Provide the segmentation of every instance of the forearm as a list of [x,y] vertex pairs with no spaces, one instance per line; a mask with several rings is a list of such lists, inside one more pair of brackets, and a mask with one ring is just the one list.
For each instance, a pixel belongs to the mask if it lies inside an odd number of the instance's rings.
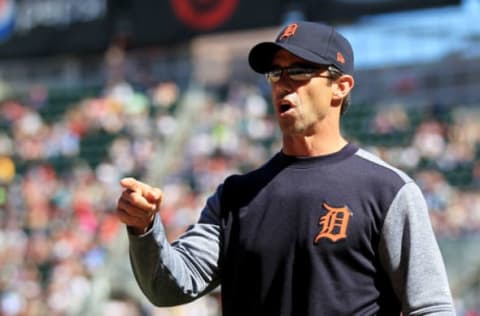
[[133,271],[140,288],[153,304],[160,306],[169,306],[187,303],[199,297],[217,286],[219,243],[220,234],[218,226],[211,224],[197,224],[187,231],[176,241],[170,245],[166,239],[163,224],[157,215],[152,229],[145,234],[140,236],[129,234],[130,246],[130,258]]

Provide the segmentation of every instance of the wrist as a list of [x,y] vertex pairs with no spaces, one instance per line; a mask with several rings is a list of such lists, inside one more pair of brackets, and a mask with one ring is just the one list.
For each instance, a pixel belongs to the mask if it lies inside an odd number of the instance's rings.
[[142,235],[148,232],[153,226],[153,221],[151,221],[150,224],[144,227],[127,226],[128,231],[133,235],[138,236]]

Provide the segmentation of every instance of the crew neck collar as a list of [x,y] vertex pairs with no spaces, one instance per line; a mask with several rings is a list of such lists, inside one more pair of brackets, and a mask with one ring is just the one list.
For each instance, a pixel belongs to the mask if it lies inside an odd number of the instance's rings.
[[307,167],[313,165],[332,163],[340,161],[351,156],[357,152],[358,146],[348,143],[338,151],[333,153],[324,155],[316,156],[294,156],[288,155],[281,151],[278,154],[279,159],[289,162],[292,166]]

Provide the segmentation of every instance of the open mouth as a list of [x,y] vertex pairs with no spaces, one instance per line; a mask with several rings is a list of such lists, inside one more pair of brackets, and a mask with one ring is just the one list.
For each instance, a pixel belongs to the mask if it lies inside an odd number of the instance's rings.
[[278,108],[280,113],[284,113],[291,109],[292,108],[292,104],[290,102],[286,101],[283,101],[279,103]]

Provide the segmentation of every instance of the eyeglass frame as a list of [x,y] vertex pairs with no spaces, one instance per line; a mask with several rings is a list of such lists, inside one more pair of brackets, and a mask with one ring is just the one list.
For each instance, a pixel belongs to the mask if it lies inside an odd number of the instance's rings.
[[[325,78],[328,79],[335,80],[344,74],[340,70],[332,65],[328,65],[326,68],[313,65],[304,66],[300,65],[296,65],[298,66],[279,67],[265,73],[265,77],[270,84],[277,83],[281,78],[284,73],[285,72],[290,80],[298,82],[307,81],[315,77]],[[303,75],[309,75],[311,76],[303,79],[297,79],[293,78],[294,74],[289,73],[289,71],[296,70],[300,70],[304,70]],[[272,81],[272,72],[278,72],[279,70],[278,79]],[[329,75],[320,75],[315,73],[323,70],[323,71],[327,70],[329,73]],[[302,73],[298,73],[298,75],[302,75]]]

